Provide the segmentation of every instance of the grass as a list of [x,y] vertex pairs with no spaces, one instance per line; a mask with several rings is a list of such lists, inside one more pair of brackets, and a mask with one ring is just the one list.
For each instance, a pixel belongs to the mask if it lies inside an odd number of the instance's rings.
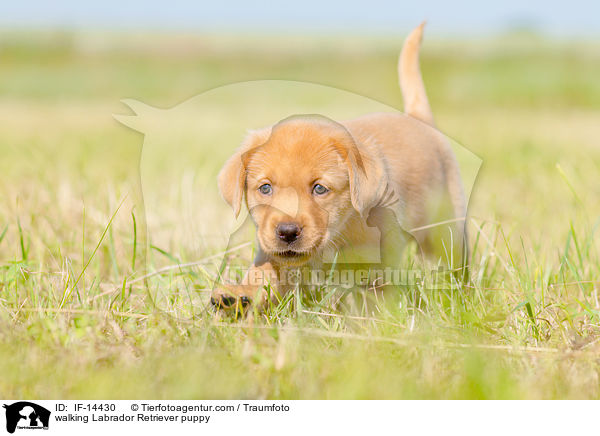
[[[600,65],[597,44],[510,38],[478,42],[425,41],[422,67],[439,128],[484,159],[471,199],[469,227],[473,257],[471,280],[442,293],[416,289],[423,302],[416,307],[409,295],[401,295],[399,304],[383,305],[369,313],[339,310],[339,298],[361,299],[360,293],[345,295],[339,288],[292,296],[251,323],[214,316],[207,308],[208,292],[223,243],[191,236],[207,234],[197,221],[215,223],[222,238],[236,223],[214,190],[214,175],[240,136],[235,128],[225,139],[219,135],[235,107],[278,120],[285,105],[255,105],[256,93],[236,99],[213,98],[210,122],[202,125],[216,146],[193,147],[193,137],[171,144],[174,162],[183,148],[196,173],[164,166],[164,136],[142,148],[143,136],[118,124],[110,114],[126,112],[119,100],[132,97],[160,107],[171,107],[207,89],[235,81],[271,78],[315,82],[346,89],[397,107],[402,102],[394,74],[399,39],[298,39],[245,38],[242,46],[234,36],[61,34],[5,34],[0,45],[0,339],[0,397],[13,398],[599,398],[600,314],[600,212],[598,175],[600,171],[600,86],[594,75]],[[319,94],[295,96],[329,110],[343,110],[342,104]],[[202,204],[214,205],[210,212],[200,208]]]

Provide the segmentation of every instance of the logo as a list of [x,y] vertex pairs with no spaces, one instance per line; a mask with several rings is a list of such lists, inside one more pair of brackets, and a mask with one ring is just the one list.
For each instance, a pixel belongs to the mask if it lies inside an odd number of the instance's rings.
[[6,428],[9,433],[14,433],[16,429],[42,429],[47,430],[49,426],[49,421],[51,413],[50,411],[43,407],[31,402],[22,401],[7,405],[2,405],[6,410]]
[[[169,224],[174,231],[165,231],[163,226],[148,228],[146,236],[155,246],[175,244],[184,248],[189,257],[203,260],[186,264],[167,265],[168,269],[192,268],[212,283],[211,290],[249,280],[246,273],[258,274],[254,282],[261,287],[274,277],[260,277],[264,269],[248,268],[258,251],[257,222],[264,222],[262,237],[269,238],[271,247],[286,257],[286,263],[308,270],[308,279],[289,268],[285,269],[286,276],[277,278],[277,283],[302,288],[328,286],[347,289],[419,286],[425,289],[451,289],[463,265],[465,215],[452,205],[453,192],[434,189],[423,203],[429,209],[418,212],[427,218],[417,223],[404,219],[403,195],[381,181],[371,162],[363,161],[358,144],[350,131],[336,120],[352,119],[369,113],[400,113],[397,109],[356,94],[316,84],[281,80],[261,80],[227,85],[207,91],[169,109],[156,108],[135,100],[122,100],[134,114],[113,115],[116,120],[144,135],[139,168],[145,215]],[[244,184],[232,183],[234,214],[219,194],[214,169],[230,162],[233,180],[244,180],[250,155],[240,152],[239,144],[252,138],[257,144],[252,153],[267,153],[270,136],[287,137],[287,130],[304,121],[339,140],[323,154],[339,163],[353,182],[367,188],[349,191],[342,210],[335,206],[320,207],[299,183],[296,174],[288,174],[292,184],[280,187],[274,196],[266,186],[258,200],[242,208],[246,191]],[[481,164],[481,159],[458,143],[424,123],[413,125],[426,137],[436,137],[454,151],[467,205]],[[295,242],[293,250],[282,244],[288,236],[269,227],[268,215],[272,222],[299,221],[302,214],[316,220],[310,227],[312,244]],[[350,236],[342,232],[347,211],[356,207],[367,225],[356,227]],[[420,243],[431,240],[436,242],[429,251],[435,268],[438,263],[454,274],[446,279],[423,260]],[[170,313],[169,297],[158,290],[147,289],[156,307]],[[189,308],[206,307],[208,294],[192,293]],[[155,175],[158,170],[173,182],[168,186]],[[173,276],[171,286],[178,286],[183,277]],[[299,232],[290,232],[288,244]],[[263,110],[256,110],[256,101],[260,101]],[[348,207],[353,193],[356,204]],[[218,254],[206,257],[207,249]],[[365,199],[357,198],[357,192],[363,192]],[[193,310],[186,315],[193,317]]]

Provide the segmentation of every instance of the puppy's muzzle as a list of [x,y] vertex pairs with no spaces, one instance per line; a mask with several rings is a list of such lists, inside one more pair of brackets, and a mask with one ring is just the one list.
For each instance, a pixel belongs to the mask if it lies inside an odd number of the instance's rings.
[[295,241],[300,237],[302,230],[298,224],[294,223],[281,223],[276,226],[275,232],[277,237],[281,240],[289,244]]

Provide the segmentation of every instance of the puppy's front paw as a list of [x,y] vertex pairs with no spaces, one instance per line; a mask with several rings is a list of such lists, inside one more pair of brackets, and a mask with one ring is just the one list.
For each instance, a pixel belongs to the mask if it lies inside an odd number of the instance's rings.
[[210,301],[213,307],[218,310],[233,310],[236,312],[241,312],[248,311],[251,305],[255,305],[260,307],[263,303],[264,297],[264,290],[258,288],[253,286],[235,285],[224,285],[216,287],[212,292]]

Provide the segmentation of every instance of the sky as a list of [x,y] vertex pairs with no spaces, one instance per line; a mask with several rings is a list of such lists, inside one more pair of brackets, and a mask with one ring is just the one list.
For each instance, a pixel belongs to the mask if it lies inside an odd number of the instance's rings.
[[544,34],[561,37],[600,37],[600,1],[510,0],[487,1],[483,0],[417,0],[413,1],[373,0],[361,1],[349,0],[336,2],[321,0],[240,1],[216,0],[203,1],[165,0],[158,2],[138,0],[106,0],[100,1],[70,0],[21,0],[15,1],[3,0],[0,9],[0,28],[69,28],[134,30],[235,31],[260,33],[301,32],[344,33],[403,33],[426,18],[430,33],[465,35],[481,35],[497,33],[517,28],[533,29]]

